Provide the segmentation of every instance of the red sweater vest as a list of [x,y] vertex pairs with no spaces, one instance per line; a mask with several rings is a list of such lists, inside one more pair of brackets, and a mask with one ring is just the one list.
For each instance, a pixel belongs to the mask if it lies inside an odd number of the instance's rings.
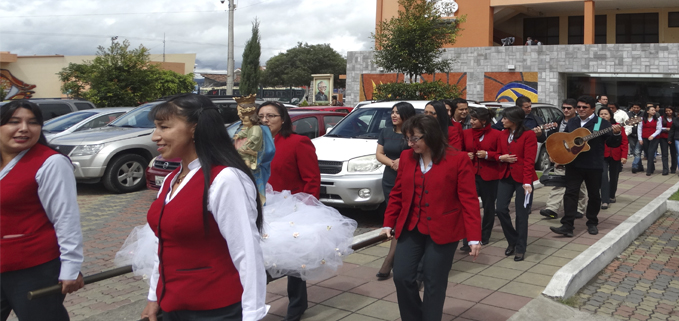
[[416,166],[416,171],[414,177],[415,186],[414,191],[414,197],[412,205],[408,215],[407,228],[410,232],[417,227],[419,232],[425,235],[429,235],[429,222],[432,218],[427,215],[427,211],[429,207],[429,199],[428,195],[429,193],[426,182],[425,174],[422,173],[419,163]]
[[[228,246],[219,229],[213,216],[209,215],[208,227],[209,233],[205,236],[202,208],[202,199],[204,188],[204,176],[201,168],[163,209],[163,204],[170,187],[165,185],[157,200],[152,203],[147,216],[148,223],[159,239],[160,278],[156,289],[159,304],[163,311],[192,310],[211,310],[225,307],[241,301],[243,290],[239,275],[231,259]],[[211,182],[225,166],[214,166],[211,172]],[[169,185],[180,169],[176,169],[166,179]]]
[[[38,185],[35,178],[36,174],[47,158],[58,153],[41,144],[35,144],[21,159],[14,167],[0,182],[0,243],[0,273],[25,269],[48,262],[59,257],[60,253],[55,230],[48,218],[38,196]],[[8,235],[23,235],[19,237],[4,239]]]
[[657,123],[658,119],[652,119],[651,121],[647,121],[645,118],[642,124],[642,138],[649,138],[656,130]]

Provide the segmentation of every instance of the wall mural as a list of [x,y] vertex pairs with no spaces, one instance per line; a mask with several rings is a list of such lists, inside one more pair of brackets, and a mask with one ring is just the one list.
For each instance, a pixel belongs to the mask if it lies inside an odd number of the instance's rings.
[[[380,73],[380,74],[361,74],[360,88],[359,92],[360,94],[359,100],[361,101],[372,100],[376,86],[381,84],[388,83],[403,82],[405,77],[403,73],[391,73],[385,74]],[[436,73],[435,75],[427,74],[429,75],[422,75],[422,79],[429,82],[434,80],[434,76],[436,80],[440,80],[449,84],[456,84],[461,91],[462,98],[466,98],[467,77],[467,73],[461,73]]]
[[484,101],[513,102],[520,96],[525,96],[535,103],[538,99],[538,72],[486,72],[484,76]]
[[4,100],[17,99],[30,99],[35,92],[36,91],[31,90],[37,87],[34,85],[28,84],[13,76],[9,70],[5,69],[0,69],[0,87],[3,91],[4,97],[0,97]]

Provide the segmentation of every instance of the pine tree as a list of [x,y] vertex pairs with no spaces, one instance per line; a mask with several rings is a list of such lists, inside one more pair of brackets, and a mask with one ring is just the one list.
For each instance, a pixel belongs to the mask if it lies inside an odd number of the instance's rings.
[[244,96],[257,93],[257,89],[260,82],[260,77],[261,73],[260,68],[260,62],[261,48],[259,30],[259,22],[256,18],[252,27],[252,36],[246,43],[243,55],[243,59],[241,69],[241,78],[239,88],[241,95]]

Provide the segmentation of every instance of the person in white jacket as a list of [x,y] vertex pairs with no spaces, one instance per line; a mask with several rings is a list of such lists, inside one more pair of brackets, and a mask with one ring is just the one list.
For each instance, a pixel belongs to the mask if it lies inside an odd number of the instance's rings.
[[[624,111],[620,109],[618,104],[615,102],[609,102],[607,106],[613,113],[613,117],[617,123],[622,124],[624,124],[628,119],[629,121],[629,115]],[[632,127],[634,126],[624,126],[625,130],[625,132],[628,136],[632,131]]]

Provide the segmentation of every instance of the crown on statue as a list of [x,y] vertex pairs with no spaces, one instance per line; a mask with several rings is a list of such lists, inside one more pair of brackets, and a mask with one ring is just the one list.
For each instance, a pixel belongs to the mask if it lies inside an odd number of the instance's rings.
[[256,109],[255,101],[256,97],[256,94],[252,94],[244,97],[238,97],[234,98],[237,103],[238,103],[238,107],[237,107],[241,112],[242,114],[246,114],[254,112]]

